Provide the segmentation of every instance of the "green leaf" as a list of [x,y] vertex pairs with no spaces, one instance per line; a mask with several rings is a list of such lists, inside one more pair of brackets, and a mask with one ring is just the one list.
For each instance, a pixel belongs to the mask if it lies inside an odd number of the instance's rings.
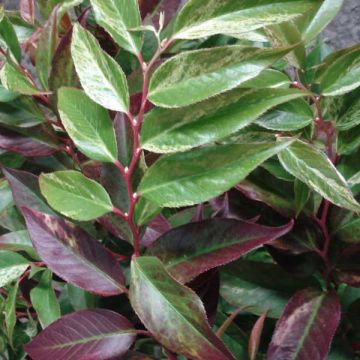
[[284,150],[279,153],[279,159],[285,169],[290,173],[322,196],[336,205],[346,208],[353,211],[360,211],[360,206],[354,198],[348,186],[346,181],[323,152],[317,149],[313,146],[302,141],[297,140]]
[[22,275],[29,265],[29,262],[25,258],[18,254],[14,252],[7,251],[1,250],[0,253],[0,288],[4,287]]
[[255,89],[274,88],[289,88],[290,84],[290,80],[288,76],[282,72],[272,69],[266,69],[259,74],[259,75],[252,79],[251,79],[240,85],[241,88],[251,88]]
[[52,286],[52,273],[46,269],[42,274],[38,285],[31,290],[30,295],[32,305],[36,311],[42,328],[44,328],[56,320],[61,317],[60,307],[54,290]]
[[261,117],[256,123],[262,127],[272,130],[281,131],[293,131],[301,129],[309,125],[313,120],[314,115],[312,110],[306,101],[302,99],[297,99],[280,105],[276,107],[276,109],[272,110]]
[[296,216],[298,216],[305,206],[310,196],[310,190],[308,186],[296,178],[294,184],[295,204],[296,212]]
[[25,230],[16,231],[4,234],[0,236],[0,250],[17,251],[21,251],[25,252],[34,259],[39,259],[33,247],[27,231]]
[[112,211],[113,207],[109,196],[101,185],[76,171],[60,171],[48,174],[42,174],[39,179],[40,188],[42,193],[53,208],[64,215],[77,220],[83,221],[92,220],[105,214]]
[[55,52],[58,41],[58,28],[57,24],[58,20],[58,7],[55,7],[50,16],[42,29],[41,33],[37,42],[36,55],[36,68],[39,80],[44,89],[49,89],[48,83],[52,61],[53,56]]
[[336,122],[336,128],[342,131],[351,129],[358,125],[360,125],[360,99],[356,99],[350,106],[350,107],[346,109],[345,113],[341,115],[339,119]]
[[192,205],[206,201],[225,192],[245,178],[253,170],[263,162],[291,144],[292,140],[275,143],[249,144],[236,144],[206,147],[187,152],[165,156],[158,160],[147,172],[143,178],[138,190],[142,195],[160,206],[175,207]]
[[82,86],[87,94],[92,100],[106,108],[116,111],[124,112],[128,112],[129,108],[129,96],[126,77],[118,63],[102,50],[95,37],[79,25],[75,25],[73,34],[71,51],[77,73],[80,79]]
[[43,93],[36,88],[24,74],[12,64],[9,63],[11,62],[7,62],[3,67],[0,72],[0,79],[3,85],[7,90],[20,93],[26,95],[38,95]]
[[154,257],[137,257],[132,261],[131,270],[131,282],[129,295],[132,306],[144,325],[163,346],[177,353],[195,360],[211,359],[218,360],[234,359],[221,341],[212,331],[208,323],[204,307],[199,297],[191,290],[175,281],[166,271],[160,260]]
[[342,95],[355,89],[360,86],[360,46],[358,45],[351,48],[342,50],[338,53],[332,54],[325,59],[325,71],[320,68],[320,72],[317,77],[317,81],[320,82],[321,92],[323,96],[337,96]]
[[157,108],[150,112],[146,117],[142,128],[141,141],[143,148],[152,152],[161,153],[167,153],[183,151],[221,139],[239,130],[253,122],[260,116],[273,107],[280,104],[306,95],[306,93],[290,89],[263,89],[255,90],[235,89],[235,90],[205,101],[197,105],[179,109],[165,109]]
[[13,347],[14,345],[14,337],[13,339],[15,324],[16,326],[16,298],[18,290],[19,284],[17,281],[10,289],[8,294],[4,308],[5,318],[5,325],[6,331],[10,345]]
[[0,20],[0,45],[3,49],[8,48],[16,59],[18,61],[20,61],[21,57],[21,50],[17,36],[13,26],[7,17],[3,15]]
[[114,39],[118,44],[126,50],[136,55],[140,53],[142,40],[142,34],[139,32],[130,32],[131,29],[138,28],[141,24],[141,20],[137,2],[137,0],[109,0],[105,1],[101,0],[90,0],[98,24],[104,28]]
[[184,6],[177,19],[174,30],[175,34],[173,37],[177,39],[193,39],[220,34],[240,35],[267,26],[291,20],[312,9],[319,2],[316,0],[305,0],[301,1],[293,0],[265,0],[255,1],[251,0],[239,1],[227,0],[223,1],[213,0],[209,0],[205,2],[202,0],[190,0]]
[[110,116],[106,110],[91,100],[83,91],[72,88],[61,88],[58,93],[58,107],[62,122],[68,133],[78,148],[86,155],[90,158],[95,160],[107,162],[114,162],[117,158],[117,147],[115,135]]
[[317,10],[315,14],[311,12],[308,16],[309,20],[304,28],[302,32],[302,37],[305,43],[309,43],[309,42],[317,37],[321,32],[336,16],[339,12],[343,4],[344,0],[324,0]]
[[349,130],[340,132],[338,136],[337,142],[337,146],[338,154],[341,155],[350,154],[354,152],[359,148],[360,144],[360,127],[359,125]]
[[15,99],[20,95],[14,92],[11,92],[1,85],[0,86],[0,102],[5,103],[5,102],[9,102]]
[[276,264],[247,260],[240,260],[223,268],[221,272],[221,284],[220,291],[221,295],[228,303],[237,308],[242,307],[246,311],[259,316],[268,309],[268,316],[272,318],[279,318],[288,301],[295,290],[311,285],[316,285],[316,282],[308,278],[300,278],[286,272]]
[[291,48],[267,49],[250,48],[241,46],[226,46],[215,48],[185,52],[172,58],[159,67],[155,72],[151,78],[149,90],[149,99],[155,104],[162,107],[179,107],[193,104],[214,96],[237,87],[247,81],[254,78],[273,63],[282,57],[291,50]]

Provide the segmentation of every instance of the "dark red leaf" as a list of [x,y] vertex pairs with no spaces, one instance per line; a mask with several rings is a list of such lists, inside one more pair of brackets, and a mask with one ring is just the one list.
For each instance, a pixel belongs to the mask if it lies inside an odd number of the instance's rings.
[[360,255],[360,245],[354,245],[345,249],[341,254],[337,262],[336,269],[337,276],[340,281],[354,287],[360,287],[360,265],[359,261]]
[[57,149],[45,143],[36,140],[30,137],[23,136],[13,131],[0,127],[0,148],[12,152],[23,155],[23,156],[34,157],[48,156],[54,153]]
[[150,14],[153,12],[160,1],[161,0],[138,0],[140,12],[143,19],[147,16],[146,15]]
[[163,11],[165,16],[164,27],[166,27],[180,8],[185,2],[184,0],[162,0],[157,10],[155,15],[154,13],[153,22],[156,28],[159,24],[159,14]]
[[22,210],[32,242],[36,250],[40,257],[53,272],[68,282],[88,291],[105,296],[116,295],[125,291],[124,278],[122,271],[116,260],[107,249],[106,249],[95,239],[79,227],[61,218],[31,210],[23,206]]
[[146,247],[148,247],[157,239],[163,234],[170,230],[171,226],[167,220],[163,215],[160,215],[155,218],[149,223],[143,236],[141,240],[141,244]]
[[92,310],[84,310],[64,316],[50,325],[37,336],[33,340],[30,344],[26,345],[25,350],[30,355],[33,360],[47,360],[51,359],[62,360],[107,360],[125,354],[135,340],[136,334],[131,323],[124,317],[112,311],[96,309]]
[[293,227],[293,221],[282,227],[269,227],[238,220],[230,219],[211,219],[200,222],[187,224],[169,231],[161,237],[148,249],[147,254],[159,257],[162,261],[167,269],[179,282],[184,283],[188,282],[200,274],[208,270],[228,263],[237,259],[248,252],[265,244],[287,233]]
[[252,329],[249,341],[249,349],[248,347],[249,356],[250,360],[256,360],[256,358],[263,330],[265,319],[266,321],[267,311],[261,315],[257,320]]
[[289,360],[293,359],[302,360],[326,360],[334,334],[339,324],[341,315],[341,309],[339,299],[335,293],[322,293],[316,290],[307,289],[298,292],[293,296],[287,305],[282,316],[278,322],[267,355],[267,360]]

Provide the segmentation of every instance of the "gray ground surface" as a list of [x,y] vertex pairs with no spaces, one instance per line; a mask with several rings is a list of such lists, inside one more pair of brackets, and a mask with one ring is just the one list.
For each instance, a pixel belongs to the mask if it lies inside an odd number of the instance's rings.
[[[360,0],[345,0],[343,8],[341,12],[333,22],[328,27],[324,32],[323,36],[327,43],[331,46],[335,48],[341,48],[349,46],[355,43],[360,42]],[[0,4],[5,4],[6,9],[14,9],[18,8],[19,0],[0,0]]]

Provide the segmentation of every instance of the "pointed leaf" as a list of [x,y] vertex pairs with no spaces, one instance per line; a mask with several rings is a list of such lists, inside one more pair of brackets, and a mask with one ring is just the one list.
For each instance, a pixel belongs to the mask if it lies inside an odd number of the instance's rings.
[[296,100],[290,101],[279,106],[275,109],[267,113],[260,118],[256,123],[261,126],[268,129],[272,130],[281,131],[293,131],[301,129],[307,126],[312,123],[314,116],[312,110],[306,101],[302,99],[298,99]]
[[117,158],[117,149],[116,140],[110,117],[107,111],[91,100],[85,93],[80,90],[72,88],[61,88],[58,93],[58,107],[62,122],[68,133],[78,148],[86,155],[90,158],[95,160],[107,162],[114,162]]
[[20,0],[19,7],[20,5],[20,14],[23,19],[28,22],[32,24],[34,24],[35,18],[35,5],[34,0]]
[[267,312],[265,312],[258,318],[252,329],[249,341],[249,349],[248,347],[249,356],[250,360],[256,360],[257,355],[263,329],[266,318]]
[[108,0],[105,2],[102,0],[90,0],[98,24],[104,28],[114,39],[118,44],[126,50],[136,55],[140,53],[142,40],[142,36],[140,32],[130,32],[130,30],[139,27],[141,24],[141,19],[139,10],[137,0]]
[[14,200],[19,210],[24,206],[30,207],[31,209],[43,212],[50,214],[54,214],[54,211],[47,205],[46,201],[42,195],[40,189],[38,181],[38,177],[30,173],[24,171],[11,169],[2,169],[5,176],[9,183],[12,190]]
[[111,110],[123,112],[128,112],[129,108],[129,96],[126,77],[118,63],[102,50],[95,37],[79,25],[75,25],[73,35],[71,51],[76,70],[83,88],[89,97],[94,101],[104,107]]
[[[297,91],[292,89],[263,89],[255,90],[235,89],[235,90],[205,101],[197,105],[179,109],[165,109],[157,108],[151,111],[146,117],[142,128],[141,141],[143,148],[152,152],[165,153],[182,151],[219,140],[239,130],[255,121],[256,119],[270,109],[280,104],[306,95],[306,93]],[[311,113],[310,122],[312,119],[312,111]]]
[[41,192],[53,208],[63,214],[71,218],[82,221],[92,220],[105,214],[112,211],[113,207],[109,196],[101,185],[93,180],[89,179],[79,172],[69,170],[40,175],[39,181]]
[[22,256],[14,252],[0,250],[0,288],[4,287],[21,276],[28,267],[29,267],[30,263]]
[[248,0],[235,2],[231,0],[220,1],[216,0],[209,0],[205,3],[201,0],[190,0],[186,4],[178,16],[175,26],[175,33],[174,37],[180,39],[193,39],[220,34],[233,34],[240,35],[267,26],[291,20],[299,16],[312,9],[319,2],[315,0],[305,0],[301,1],[293,0],[262,0],[258,1]]
[[0,71],[0,79],[3,86],[8,90],[19,93],[25,95],[38,95],[43,93],[36,88],[34,84],[30,82],[30,80],[18,69],[14,65],[7,61]]
[[343,177],[337,170],[325,154],[314,147],[300,140],[296,140],[287,148],[278,155],[281,163],[286,170],[301,181],[308,185],[312,189],[336,205],[355,211],[360,211],[360,206],[355,199],[348,186],[346,181]]
[[126,318],[119,314],[109,310],[99,309],[93,310],[84,310],[64,316],[52,324],[44,330],[29,344],[25,347],[26,352],[35,360],[46,360],[53,358],[58,360],[81,359],[88,359],[105,360],[120,357],[125,354],[135,340],[136,333],[131,324]]
[[223,193],[241,181],[252,171],[263,162],[288,146],[292,140],[283,142],[275,143],[238,144],[215,146],[194,150],[187,152],[165,156],[158,160],[147,172],[143,178],[138,190],[142,195],[160,206],[174,207],[192,205],[206,201]]
[[218,360],[235,359],[212,331],[207,321],[204,307],[197,295],[191,290],[175,281],[166,271],[160,260],[154,257],[137,257],[132,261],[131,272],[130,300],[134,309],[144,325],[163,346],[177,353],[195,360],[211,359]]
[[23,212],[31,239],[37,252],[41,258],[53,272],[68,282],[88,291],[105,296],[116,295],[124,292],[124,277],[120,267],[115,259],[101,244],[82,229],[69,222],[57,217],[31,210],[28,208],[23,208]]
[[0,42],[2,47],[6,46],[11,52],[14,57],[15,57],[17,61],[20,61],[21,57],[21,50],[18,38],[15,30],[14,27],[10,21],[7,16],[4,15],[3,9],[1,6],[0,11]]
[[38,285],[31,290],[30,295],[31,303],[34,308],[35,309],[42,328],[46,327],[56,320],[61,316],[60,307],[54,290],[52,286],[52,273],[46,269],[42,274]]
[[215,48],[185,52],[172,58],[159,67],[151,77],[149,92],[149,100],[160,107],[179,107],[193,104],[214,96],[237,87],[246,81],[254,78],[273,63],[282,57],[291,50],[291,48],[269,49],[248,48],[241,46],[226,46]]
[[[360,47],[357,45],[352,48],[346,49],[339,53],[336,53],[336,58],[334,58],[333,54],[329,55],[324,61],[326,65],[324,68],[325,70],[321,72],[317,79],[320,84],[322,96],[337,96],[342,95],[355,89],[360,86]],[[331,59],[330,63],[327,59]]]
[[314,290],[308,289],[297,292],[292,298],[286,307],[284,312],[277,324],[276,329],[267,353],[267,360],[289,359],[306,360],[310,359],[315,360],[326,360],[333,337],[340,321],[341,312],[339,300],[336,294],[331,294],[321,293]]
[[7,296],[3,311],[4,312],[5,328],[9,343],[10,343],[11,347],[14,347],[14,332],[17,319],[16,316],[16,299],[19,286],[19,282],[16,282],[10,289]]
[[292,227],[292,222],[282,227],[268,227],[247,222],[230,219],[212,219],[199,222],[190,223],[174,229],[166,233],[153,243],[146,254],[159,257],[170,274],[178,281],[182,283],[186,283],[202,273],[212,268],[220,266],[235,260],[246,253],[259,247],[281,236],[290,231]]

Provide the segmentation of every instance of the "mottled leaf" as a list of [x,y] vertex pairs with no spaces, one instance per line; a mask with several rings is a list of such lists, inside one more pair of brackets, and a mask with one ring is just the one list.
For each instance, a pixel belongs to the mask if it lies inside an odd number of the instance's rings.
[[174,37],[180,39],[194,39],[219,34],[243,34],[267,26],[291,20],[299,16],[313,8],[319,2],[315,0],[296,1],[292,0],[262,0],[258,1],[248,0],[238,2],[238,1],[227,0],[223,1],[211,0],[205,3],[201,0],[189,0],[180,13],[175,24]]
[[52,324],[44,330],[29,344],[25,347],[26,352],[35,360],[47,360],[50,358],[56,358],[57,360],[82,359],[87,359],[106,360],[120,357],[125,354],[135,340],[136,334],[130,322],[124,317],[113,311],[102,309],[84,310],[64,316]]
[[25,230],[16,231],[4,234],[0,236],[0,250],[17,251],[23,251],[30,255],[33,258],[37,259],[38,257],[33,247],[27,231]]
[[126,50],[136,55],[140,53],[142,41],[142,34],[139,32],[130,32],[130,30],[139,27],[141,23],[140,12],[139,12],[137,0],[109,0],[105,2],[101,0],[90,0],[98,24],[104,28],[114,39],[118,44]]
[[175,352],[196,360],[202,360],[206,358],[216,360],[235,359],[212,331],[207,321],[203,305],[198,297],[192,290],[179,284],[168,274],[160,261],[154,257],[138,257],[132,260],[131,271],[130,302],[144,325],[161,344]]
[[86,177],[80,172],[68,170],[69,171],[60,171],[41,175],[39,181],[41,192],[54,209],[67,216],[74,219],[84,221],[94,219],[112,211],[113,207],[109,196],[100,184]]
[[85,93],[80,90],[72,88],[63,88],[58,91],[59,105],[59,112],[64,126],[78,148],[86,155],[95,160],[107,162],[114,162],[117,158],[117,148],[115,135],[108,112],[103,108],[91,100]]
[[14,252],[7,251],[3,250],[0,250],[0,288],[4,287],[21,276],[28,267],[29,267],[30,263],[22,256]]
[[191,223],[182,226],[169,231],[160,237],[147,251],[148,255],[159,257],[170,274],[178,281],[182,283],[186,283],[202,273],[212,268],[220,266],[235,260],[246,253],[259,247],[281,236],[290,231],[292,227],[292,222],[282,227],[268,227],[243,221],[228,219],[212,219],[199,222]]
[[281,163],[286,170],[301,181],[308,185],[312,189],[336,205],[355,211],[360,211],[360,206],[354,198],[345,180],[324,153],[320,151],[313,146],[302,141],[297,140],[278,155]]
[[116,295],[124,292],[124,278],[121,269],[116,260],[101,244],[82,229],[63,219],[46,214],[31,210],[28,208],[23,208],[23,212],[31,239],[37,252],[42,260],[46,263],[49,269],[68,282],[88,291],[105,296]]
[[75,25],[73,34],[71,51],[76,70],[83,88],[89,97],[94,101],[104,107],[115,111],[128,112],[129,108],[129,96],[126,77],[118,63],[102,50],[99,44],[94,36],[79,25]]
[[[182,151],[219,140],[241,129],[250,124],[267,111],[277,105],[306,95],[306,93],[290,89],[264,89],[252,90],[237,89],[205,101],[197,105],[179,109],[168,109],[156,108],[146,115],[141,135],[141,142],[144,149],[158,153],[166,153]],[[312,119],[312,113],[309,108],[311,116],[305,119],[307,125]],[[292,124],[298,124],[299,118],[295,118]],[[309,110],[305,102],[305,110]],[[299,127],[305,126],[303,121]]]
[[165,156],[158,160],[146,173],[138,189],[142,195],[160,206],[174,207],[191,205],[203,202],[215,197],[228,190],[242,180],[260,164],[288,146],[293,140],[283,142],[256,144],[238,144],[213,146],[182,153]]
[[160,107],[179,107],[193,104],[214,96],[226,91],[230,90],[255,77],[277,60],[289,52],[292,48],[268,49],[262,49],[239,46],[226,46],[215,48],[185,52],[174,57],[167,61],[157,69],[151,78],[149,90],[149,100]]
[[291,299],[287,305],[281,318],[278,323],[267,353],[267,360],[291,359],[306,360],[310,359],[315,360],[326,360],[334,334],[340,322],[341,310],[339,300],[336,294],[332,294],[322,293],[315,290],[308,289],[297,292]]

